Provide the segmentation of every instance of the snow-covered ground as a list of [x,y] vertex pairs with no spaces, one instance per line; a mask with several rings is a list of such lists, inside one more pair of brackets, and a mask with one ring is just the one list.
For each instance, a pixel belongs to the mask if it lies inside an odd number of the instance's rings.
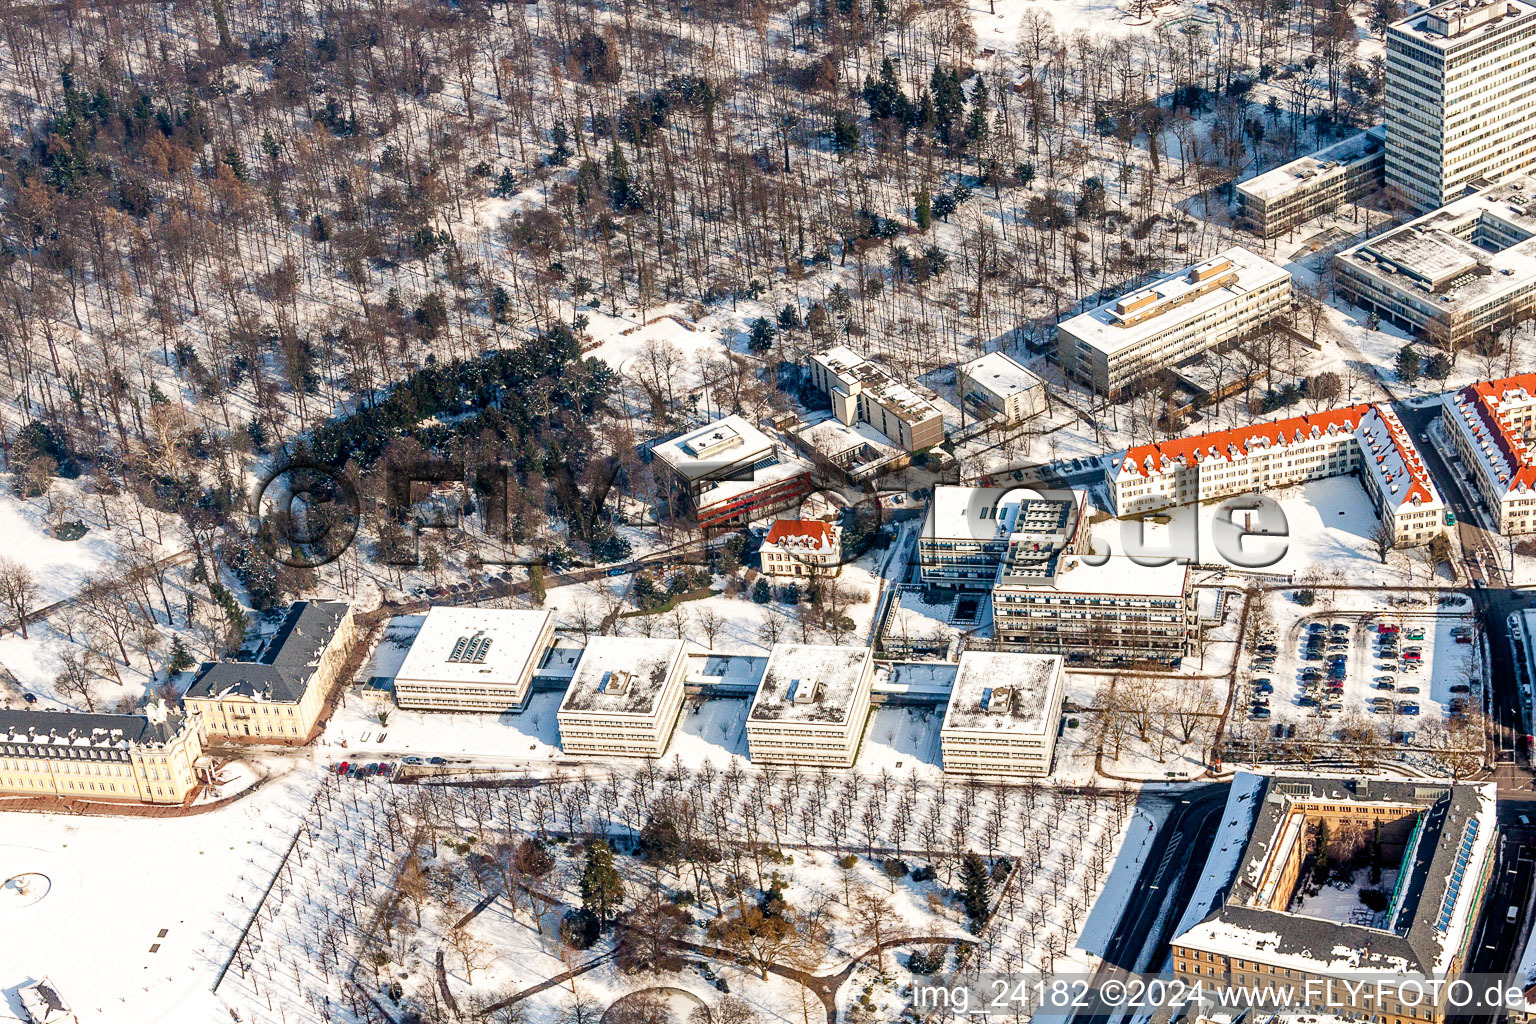
[[[313,769],[299,765],[232,804],[204,814],[177,818],[118,818],[0,812],[0,880],[25,872],[47,876],[46,896],[24,907],[0,901],[0,964],[5,965],[3,988],[10,1015],[20,1016],[14,987],[48,976],[82,1022],[194,1022],[228,1018],[211,993],[213,982],[305,815],[319,778]],[[275,760],[269,768],[285,771]]]

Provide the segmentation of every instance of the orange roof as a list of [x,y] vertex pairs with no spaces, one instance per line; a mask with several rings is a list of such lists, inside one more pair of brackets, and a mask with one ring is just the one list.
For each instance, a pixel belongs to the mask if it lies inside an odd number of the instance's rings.
[[1498,465],[1491,459],[1485,459],[1505,491],[1519,487],[1536,488],[1536,457],[1500,407],[1508,394],[1523,392],[1526,396],[1536,397],[1536,373],[1527,373],[1505,378],[1471,383],[1455,393],[1455,402],[1463,412],[1467,428],[1477,441],[1488,440],[1503,458],[1503,466]]
[[816,520],[779,519],[775,521],[765,539],[765,543],[780,544],[791,538],[811,542],[812,546],[819,547],[829,545],[832,538],[831,524]]
[[1151,471],[1157,471],[1166,459],[1172,463],[1186,465],[1212,458],[1231,459],[1248,455],[1250,446],[1256,443],[1281,446],[1327,434],[1330,428],[1352,432],[1371,405],[1361,404],[1328,411],[1142,445],[1128,449],[1120,460],[1119,470],[1148,476],[1147,460],[1151,458]]
[[[1437,500],[1427,469],[1401,422],[1389,406],[1376,406],[1371,409],[1375,421],[1383,424],[1391,446],[1384,446],[1379,450],[1367,450],[1367,437],[1361,437],[1362,455],[1373,459],[1384,484],[1383,495],[1396,499],[1398,505],[1417,499],[1425,503]],[[1406,489],[1400,497],[1396,496],[1393,485],[1400,482],[1395,478],[1399,473],[1407,477]],[[1362,426],[1368,431],[1368,421],[1362,421]]]

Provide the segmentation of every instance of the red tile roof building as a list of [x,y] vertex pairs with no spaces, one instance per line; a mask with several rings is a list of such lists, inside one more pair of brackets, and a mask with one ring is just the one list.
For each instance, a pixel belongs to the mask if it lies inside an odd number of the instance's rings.
[[1333,410],[1137,446],[1112,456],[1107,479],[1115,514],[1124,516],[1246,493],[1266,491],[1348,473],[1357,473],[1374,507],[1392,531],[1396,545],[1422,545],[1443,530],[1443,505],[1413,442],[1393,410],[1387,405],[1361,404]]
[[1536,533],[1536,447],[1533,443],[1533,423],[1536,419],[1536,374],[1529,373],[1496,380],[1474,383],[1445,396],[1441,423],[1464,462],[1474,470],[1474,478],[1487,507],[1494,513],[1498,531],[1509,534]]
[[786,579],[833,576],[840,570],[841,554],[841,527],[817,520],[779,519],[773,524],[760,549],[763,572],[770,577]]

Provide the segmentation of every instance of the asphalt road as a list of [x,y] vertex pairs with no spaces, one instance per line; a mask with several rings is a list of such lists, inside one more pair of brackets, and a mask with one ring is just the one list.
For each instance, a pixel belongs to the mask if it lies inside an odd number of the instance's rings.
[[[1536,829],[1516,824],[1501,830],[1494,874],[1490,880],[1482,914],[1476,927],[1465,974],[1505,975],[1517,965],[1525,929],[1529,927],[1536,870]],[[1475,1019],[1484,1024],[1497,1024],[1498,1016],[1480,1016],[1461,1014],[1448,1017],[1448,1024],[1468,1024]],[[1512,921],[1510,915],[1510,907],[1517,908]]]
[[1516,765],[1522,758],[1520,738],[1524,736],[1518,682],[1511,658],[1507,618],[1511,611],[1531,607],[1536,596],[1523,591],[1508,589],[1500,553],[1503,539],[1481,525],[1487,519],[1463,482],[1430,439],[1429,425],[1438,415],[1439,407],[1411,408],[1400,403],[1393,406],[1412,435],[1419,439],[1419,450],[1442,498],[1456,515],[1465,573],[1475,582],[1470,593],[1488,644],[1490,685],[1489,717],[1495,765]]
[[[1230,786],[1224,782],[1195,788],[1173,798],[1179,801],[1163,825],[1149,853],[1133,893],[1104,951],[1103,961],[1092,982],[1095,992],[1108,980],[1132,972],[1139,961],[1150,965],[1147,970],[1156,970],[1166,956],[1171,935],[1204,869],[1205,857],[1219,824]],[[1093,1006],[1082,1008],[1075,1017],[1077,1024],[1106,1024],[1119,1013],[1114,1007]],[[1162,913],[1170,898],[1174,902],[1166,915]]]

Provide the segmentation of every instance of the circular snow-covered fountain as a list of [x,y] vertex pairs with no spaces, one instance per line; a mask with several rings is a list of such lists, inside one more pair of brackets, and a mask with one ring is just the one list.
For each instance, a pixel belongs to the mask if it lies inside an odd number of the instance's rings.
[[25,871],[10,876],[0,883],[0,912],[33,905],[46,897],[51,889],[52,882],[49,876],[41,872]]

